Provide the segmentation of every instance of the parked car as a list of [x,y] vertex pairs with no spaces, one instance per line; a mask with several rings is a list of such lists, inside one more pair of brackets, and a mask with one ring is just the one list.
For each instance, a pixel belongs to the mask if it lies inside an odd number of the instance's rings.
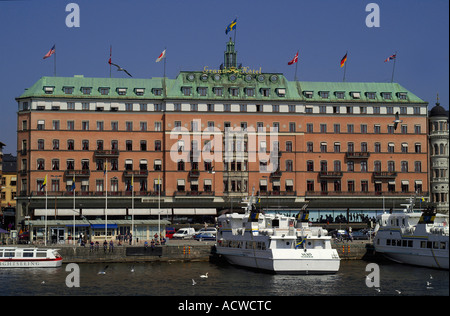
[[194,228],[181,228],[174,234],[173,235],[173,239],[189,239],[193,237],[196,233]]
[[207,240],[216,240],[216,234],[211,232],[205,232],[197,234],[194,237],[195,240],[200,240],[198,241]]
[[207,228],[203,228],[198,231],[197,234],[209,232],[212,233],[217,234],[217,229],[214,227],[205,227]]
[[362,240],[369,239],[369,237],[367,233],[362,231],[354,231],[356,232],[352,232],[352,236],[354,240]]
[[30,236],[29,232],[24,232],[18,235],[18,243],[21,244],[28,244],[30,241]]
[[172,239],[174,234],[175,234],[176,231],[174,227],[166,227],[166,235],[165,233],[166,238]]

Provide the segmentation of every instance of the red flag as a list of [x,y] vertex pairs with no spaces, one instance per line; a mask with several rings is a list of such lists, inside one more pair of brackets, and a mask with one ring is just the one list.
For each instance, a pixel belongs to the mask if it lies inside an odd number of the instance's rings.
[[110,46],[110,56],[108,62],[111,66],[112,60],[111,62],[112,52],[112,46]]
[[298,62],[298,52],[297,52],[294,58],[289,62],[288,61],[288,65],[291,65]]
[[48,58],[49,57],[55,53],[55,45],[53,45],[53,46],[49,51],[43,58],[44,59]]
[[160,62],[161,60],[165,58],[166,50],[164,50],[159,56],[156,60],[156,62]]

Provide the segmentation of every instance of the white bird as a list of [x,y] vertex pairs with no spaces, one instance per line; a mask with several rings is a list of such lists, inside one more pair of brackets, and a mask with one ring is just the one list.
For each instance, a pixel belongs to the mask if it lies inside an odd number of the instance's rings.
[[134,266],[131,267],[131,272],[135,272]]
[[430,273],[430,279],[433,279],[432,275]]
[[399,294],[401,294],[401,291],[398,290],[394,290]]
[[395,120],[393,121],[394,125],[394,130],[396,130],[399,123],[402,123],[403,121],[399,119],[399,114],[397,111],[395,114]]
[[192,285],[196,285],[197,284],[193,278],[192,281]]
[[381,291],[379,288],[375,288],[375,289],[379,294]]
[[428,281],[426,282],[428,287],[429,286],[432,284],[432,283]]
[[97,273],[100,275],[102,275],[106,274],[106,269],[108,268],[108,264],[106,267],[105,265],[105,268]]
[[117,71],[123,71],[128,75],[131,77],[133,76],[127,71],[127,70],[123,68],[118,65],[111,62],[110,64],[116,66],[118,68]]
[[208,272],[204,275],[200,275],[201,278],[208,278]]
[[41,284],[45,284],[45,281],[42,281]]

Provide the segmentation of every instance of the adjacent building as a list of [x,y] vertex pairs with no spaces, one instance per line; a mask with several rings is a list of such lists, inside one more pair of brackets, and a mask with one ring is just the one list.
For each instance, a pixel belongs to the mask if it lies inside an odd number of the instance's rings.
[[[175,79],[163,78],[139,79],[69,77],[42,77],[18,98],[18,221],[29,216],[35,224],[46,216],[52,219],[71,219],[73,214],[90,219],[126,220],[122,225],[129,227],[131,217],[142,219],[189,217],[201,220],[225,210],[241,208],[243,200],[254,194],[265,211],[297,211],[307,203],[313,221],[330,216],[334,218],[372,216],[384,209],[397,208],[414,194],[428,198],[428,138],[427,103],[398,83],[289,81],[284,75],[238,65],[233,43],[230,39],[224,55],[224,64],[216,69],[206,66],[198,71],[181,71]],[[402,122],[394,122],[396,112]]]

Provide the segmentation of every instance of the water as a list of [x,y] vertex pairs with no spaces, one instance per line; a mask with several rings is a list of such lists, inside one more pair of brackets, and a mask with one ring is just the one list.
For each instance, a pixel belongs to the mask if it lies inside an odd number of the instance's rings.
[[[379,263],[380,271],[380,292],[366,286],[365,278],[370,272],[365,271],[368,262],[357,260],[353,261],[341,261],[340,271],[333,275],[275,275],[232,266],[225,264],[218,265],[207,262],[162,262],[127,264],[129,263],[109,264],[104,276],[97,273],[104,268],[106,264],[80,264],[80,287],[66,287],[66,278],[70,272],[65,271],[66,263],[60,268],[22,269],[4,268],[0,269],[0,296],[38,295],[42,296],[63,295],[74,295],[93,296],[97,295],[114,296],[122,295],[133,296],[149,295],[154,296],[257,296],[297,296],[304,295],[363,296],[396,295],[416,296],[429,295],[449,296],[449,272],[425,268],[389,263]],[[208,279],[199,278],[208,271]],[[427,281],[432,283],[427,290]],[[192,286],[192,278],[197,284]],[[135,271],[130,272],[133,264]],[[395,290],[402,291],[399,295]]]

